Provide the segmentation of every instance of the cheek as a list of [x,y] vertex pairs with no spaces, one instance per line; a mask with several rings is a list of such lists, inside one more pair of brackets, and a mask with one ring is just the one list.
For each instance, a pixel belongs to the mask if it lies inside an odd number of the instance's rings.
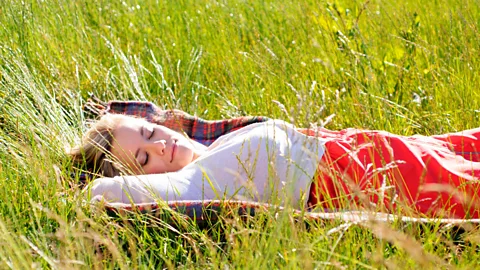
[[150,160],[151,164],[149,164],[149,166],[145,168],[144,169],[145,174],[156,174],[168,172],[168,168],[166,166],[165,162],[162,161],[160,157],[155,157],[154,159]]
[[179,161],[183,164],[187,163],[188,164],[192,159],[193,154],[193,150],[191,148],[184,146],[182,146],[181,149],[181,159]]

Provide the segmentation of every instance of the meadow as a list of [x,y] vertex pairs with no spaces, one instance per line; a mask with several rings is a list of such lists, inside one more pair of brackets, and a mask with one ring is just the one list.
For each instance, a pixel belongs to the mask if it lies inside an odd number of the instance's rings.
[[350,127],[385,130],[402,135],[447,133],[480,126],[480,6],[477,0],[395,1],[364,0],[232,1],[94,0],[1,0],[0,8],[0,199],[0,268],[26,269],[35,268],[69,269],[200,268],[306,269],[321,268],[375,269],[452,268],[471,269],[479,267],[480,230],[475,226],[466,226],[462,230],[434,223],[423,225],[394,222],[367,227],[342,221],[308,222],[292,216],[291,212],[265,213],[243,220],[234,214],[204,229],[186,221],[173,226],[162,219],[136,214],[121,218],[109,216],[89,203],[78,185],[78,177],[65,151],[79,141],[88,119],[93,117],[82,109],[91,93],[103,100],[148,100],[165,109],[177,108],[207,119],[217,119],[247,115],[264,115],[289,121],[303,127],[320,126],[335,130]]

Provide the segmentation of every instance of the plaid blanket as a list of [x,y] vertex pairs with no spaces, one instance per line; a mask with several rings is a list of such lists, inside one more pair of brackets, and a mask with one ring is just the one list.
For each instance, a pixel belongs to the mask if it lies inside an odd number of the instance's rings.
[[[131,214],[147,214],[152,215],[166,221],[172,225],[178,224],[179,219],[192,221],[200,227],[208,227],[223,218],[228,218],[234,216],[239,216],[244,218],[253,217],[258,213],[286,211],[283,207],[262,203],[245,201],[199,200],[192,201],[171,201],[162,205],[156,203],[136,204],[135,205],[119,203],[107,204],[102,206],[110,216],[117,217],[122,217]],[[377,222],[397,223],[395,222],[408,223],[438,224],[450,226],[458,226],[462,227],[480,224],[480,219],[457,219],[435,218],[410,217],[384,213],[358,210],[346,211],[316,211],[300,210],[292,210],[292,215],[296,220],[318,222],[336,220],[363,225],[371,225]]]
[[207,146],[208,146],[221,136],[251,124],[267,121],[269,118],[261,116],[249,116],[220,120],[206,120],[189,114],[180,110],[162,110],[150,102],[128,101],[111,101],[106,105],[105,113],[129,115],[144,118],[150,122],[165,126],[179,132],[183,132],[192,139]]
[[[144,118],[150,122],[163,125],[179,132],[183,132],[192,139],[207,146],[221,136],[251,124],[266,121],[270,119],[262,116],[251,116],[220,120],[207,120],[193,116],[180,110],[162,110],[150,102],[128,101],[110,101],[104,105],[100,104],[101,109],[97,110],[98,115],[108,113],[129,115]],[[183,218],[192,220],[199,225],[207,225],[217,220],[225,214],[236,213],[243,216],[254,216],[256,212],[275,210],[283,211],[283,208],[263,203],[236,201],[224,201],[210,200],[208,201],[171,201],[163,205],[155,204],[108,204],[104,206],[106,211],[112,215],[122,215],[130,213],[147,213],[157,216],[161,216],[167,212],[172,210]],[[463,225],[471,223],[479,224],[480,220],[446,219],[403,217],[382,213],[376,213],[361,211],[344,211],[325,209],[319,212],[317,208],[315,212],[295,210],[294,215],[303,219],[316,221],[337,219],[355,223],[370,223],[374,221],[434,223]],[[312,135],[310,129],[297,129],[303,133]]]

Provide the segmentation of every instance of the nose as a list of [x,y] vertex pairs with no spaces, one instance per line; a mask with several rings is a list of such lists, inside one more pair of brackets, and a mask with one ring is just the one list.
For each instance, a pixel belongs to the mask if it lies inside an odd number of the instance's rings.
[[165,151],[166,145],[166,141],[164,140],[158,140],[154,141],[148,142],[146,146],[147,150],[160,155],[163,155]]

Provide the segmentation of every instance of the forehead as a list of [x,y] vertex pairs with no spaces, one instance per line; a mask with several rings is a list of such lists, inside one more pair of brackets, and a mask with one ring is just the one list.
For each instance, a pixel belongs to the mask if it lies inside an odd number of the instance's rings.
[[135,158],[135,153],[139,147],[142,137],[140,132],[143,127],[146,123],[145,121],[141,119],[128,118],[121,121],[113,132],[112,137],[111,152],[116,161],[119,161],[123,164],[131,168],[134,168],[138,166],[137,162]]

